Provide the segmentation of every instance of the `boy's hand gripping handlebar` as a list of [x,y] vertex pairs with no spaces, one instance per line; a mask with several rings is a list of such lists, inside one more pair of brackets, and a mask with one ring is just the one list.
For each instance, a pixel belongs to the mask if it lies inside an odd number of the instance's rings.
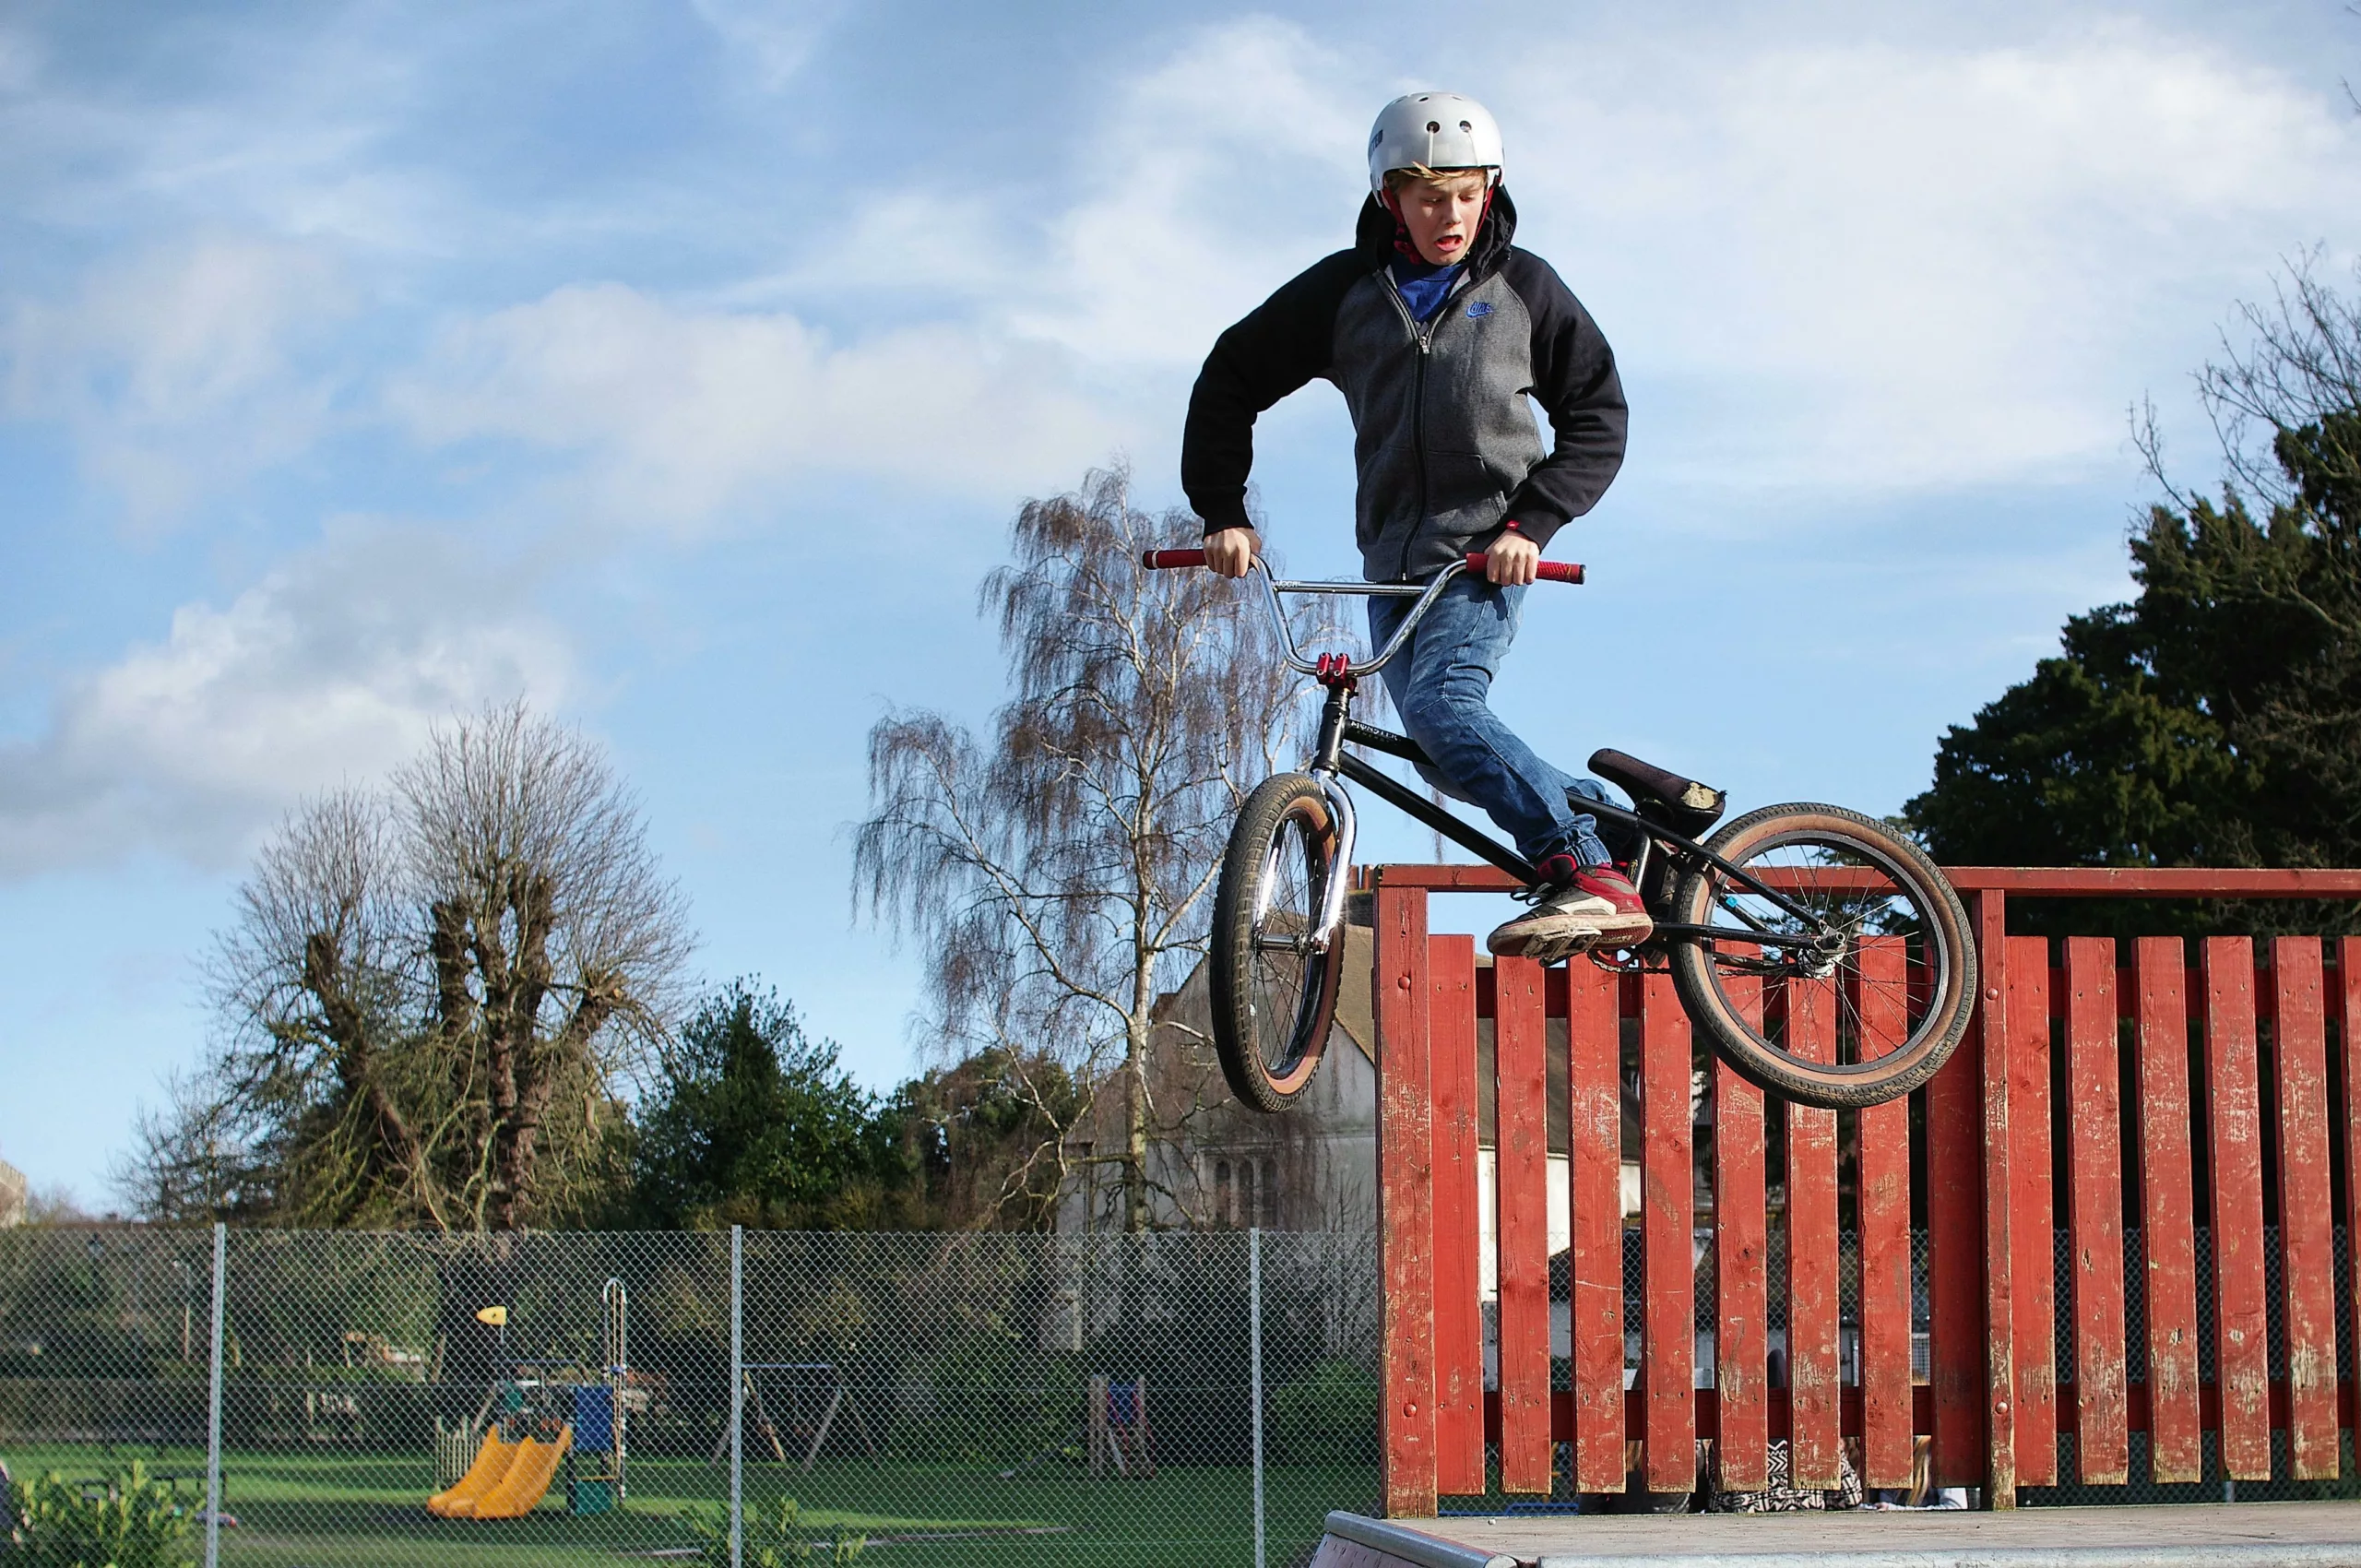
[[[1207,553],[1200,548],[1151,550],[1143,552],[1143,564],[1149,569],[1173,569],[1205,565]],[[1580,584],[1585,580],[1584,564],[1544,561],[1537,564],[1536,580]],[[1481,573],[1486,569],[1487,556],[1477,552],[1465,556],[1465,569],[1470,572]]]

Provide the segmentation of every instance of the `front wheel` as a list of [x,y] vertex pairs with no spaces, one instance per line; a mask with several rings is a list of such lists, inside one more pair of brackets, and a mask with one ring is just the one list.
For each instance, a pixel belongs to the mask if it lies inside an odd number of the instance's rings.
[[1838,1108],[1872,1105],[1897,1098],[1924,1084],[1946,1061],[1964,1032],[1975,992],[1976,965],[1964,909],[1942,873],[1918,848],[1866,815],[1829,805],[1791,804],[1762,808],[1729,824],[1704,845],[1756,885],[1708,863],[1690,873],[1675,895],[1674,921],[1691,932],[1668,934],[1674,984],[1691,1020],[1708,1032],[1731,1065],[1757,1085],[1809,1106]]
[[1267,1113],[1284,1110],[1305,1091],[1317,1070],[1333,1021],[1344,961],[1342,929],[1323,940],[1318,927],[1332,880],[1347,872],[1336,863],[1337,837],[1322,784],[1307,773],[1272,776],[1251,793],[1234,826],[1220,872],[1214,909],[1209,975],[1214,1041],[1228,1085],[1242,1103]]

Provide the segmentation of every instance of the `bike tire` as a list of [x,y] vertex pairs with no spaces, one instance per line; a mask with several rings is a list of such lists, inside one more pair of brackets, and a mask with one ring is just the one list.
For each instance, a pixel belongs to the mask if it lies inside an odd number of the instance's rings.
[[1326,948],[1313,950],[1304,938],[1317,921],[1332,879],[1347,871],[1336,864],[1337,836],[1323,787],[1311,774],[1290,773],[1267,778],[1247,799],[1230,836],[1216,887],[1211,937],[1209,987],[1215,1043],[1226,1079],[1240,1101],[1264,1113],[1282,1111],[1309,1087],[1324,1052],[1335,1010],[1345,956],[1341,927]]
[[[1765,880],[1820,870],[1832,885],[1855,873],[1853,890],[1790,894],[1807,911],[1855,931],[1842,950],[1806,959],[1798,951],[1750,943],[1750,936],[1803,925],[1710,864],[1688,873],[1674,898],[1676,922],[1728,931],[1727,937],[1677,937],[1668,942],[1672,979],[1685,1009],[1733,1068],[1756,1085],[1803,1104],[1832,1109],[1875,1105],[1908,1094],[1940,1070],[1965,1031],[1976,993],[1977,966],[1965,909],[1939,868],[1915,845],[1863,814],[1826,804],[1795,803],[1762,808],[1729,823],[1704,846],[1723,860]],[[1819,1008],[1818,992],[1790,988],[1824,985],[1834,1007],[1824,1045],[1798,1031],[1791,1039],[1784,1008]],[[1865,973],[1863,931],[1874,924],[1880,938],[1899,944],[1906,963],[1899,981],[1890,952]],[[1866,885],[1881,873],[1891,891]],[[1855,1060],[1843,1060],[1848,1034]],[[1766,998],[1776,990],[1783,999],[1774,1008]],[[1885,1048],[1865,1056],[1864,1041]]]

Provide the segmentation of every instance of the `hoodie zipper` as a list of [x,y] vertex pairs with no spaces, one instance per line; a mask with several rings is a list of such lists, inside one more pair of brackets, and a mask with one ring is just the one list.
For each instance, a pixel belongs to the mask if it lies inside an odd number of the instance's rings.
[[1413,525],[1406,537],[1397,562],[1397,581],[1409,579],[1408,558],[1425,522],[1429,501],[1429,478],[1423,422],[1424,387],[1431,348],[1433,326],[1442,320],[1445,306],[1473,282],[1465,270],[1456,279],[1429,321],[1421,324],[1412,315],[1394,278],[1390,264],[1382,270],[1388,292],[1410,334],[1418,351],[1414,380],[1413,430],[1418,481],[1418,508]]

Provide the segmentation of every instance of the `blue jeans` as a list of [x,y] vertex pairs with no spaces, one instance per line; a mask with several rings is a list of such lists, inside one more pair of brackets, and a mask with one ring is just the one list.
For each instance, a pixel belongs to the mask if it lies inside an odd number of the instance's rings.
[[[1597,835],[1596,817],[1574,810],[1568,792],[1605,802],[1607,791],[1596,781],[1566,775],[1536,754],[1488,707],[1489,689],[1515,634],[1525,588],[1496,586],[1473,574],[1455,578],[1436,600],[1402,651],[1380,671],[1406,731],[1435,764],[1418,770],[1431,785],[1484,809],[1527,859],[1536,863],[1562,852],[1586,866],[1605,864],[1612,858]],[[1373,598],[1368,601],[1373,647],[1382,647],[1417,601],[1406,598]]]

